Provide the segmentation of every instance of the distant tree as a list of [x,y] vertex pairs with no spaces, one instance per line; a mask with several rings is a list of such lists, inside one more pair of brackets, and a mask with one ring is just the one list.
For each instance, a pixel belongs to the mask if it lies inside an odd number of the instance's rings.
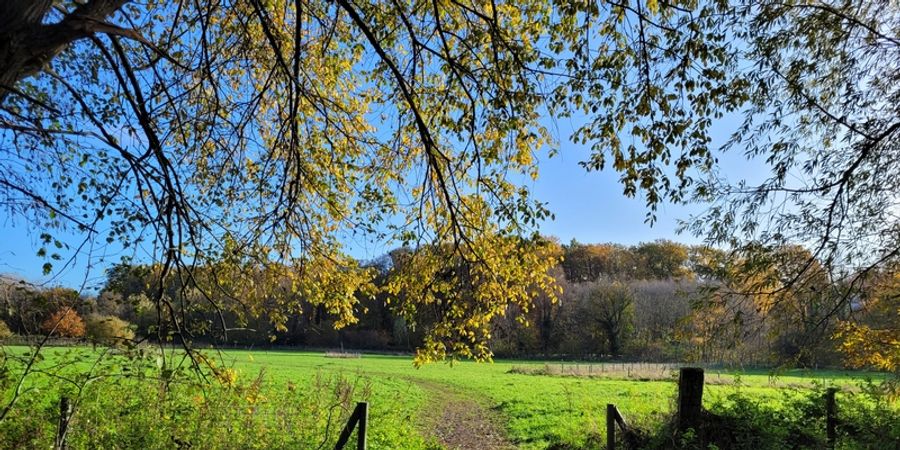
[[151,265],[145,265],[133,264],[129,262],[121,262],[111,266],[106,272],[106,280],[101,293],[107,292],[120,294],[123,298],[127,298],[131,295],[140,294],[149,294],[154,284],[153,269]]
[[[540,351],[544,353],[548,353],[554,345],[553,339],[559,325],[559,321],[561,309],[560,302],[556,295],[540,294],[535,300],[531,316],[531,326],[536,328],[539,343]],[[564,292],[569,288],[569,284],[566,280],[562,268],[558,266],[551,269],[552,276],[557,280],[556,284],[560,288],[560,292]]]
[[732,257],[727,251],[706,245],[689,246],[688,264],[690,272],[698,282],[709,283],[715,283],[729,277],[728,272]]
[[569,244],[564,246],[565,252],[562,264],[567,279],[573,282],[595,281],[601,274],[601,267],[592,251],[594,247],[590,245],[582,244],[573,239]]
[[626,284],[617,281],[609,283],[597,282],[584,285],[580,289],[581,303],[579,312],[583,315],[584,323],[596,336],[604,341],[606,353],[612,356],[619,356],[627,338],[633,329],[634,311],[634,298],[633,294]]
[[688,247],[682,244],[667,240],[658,240],[653,242],[641,243],[632,250],[637,260],[635,278],[664,280],[684,277],[689,274],[688,261]]
[[596,281],[602,278],[611,279],[629,279],[634,277],[638,267],[639,262],[632,250],[623,245],[610,243],[598,244],[582,244],[577,241],[573,241],[564,247],[564,255],[562,265],[568,280],[574,283]]
[[769,358],[770,342],[767,333],[768,323],[762,321],[762,316],[755,307],[742,296],[719,292],[715,292],[714,301],[695,302],[689,315],[679,322],[674,336],[677,343],[678,354],[686,360],[708,363],[762,364],[771,362]]
[[128,305],[126,312],[121,318],[135,325],[137,333],[143,336],[151,336],[156,335],[155,328],[159,326],[156,306],[145,294],[133,294],[123,301]]
[[93,312],[105,315],[112,315],[121,317],[127,314],[131,307],[122,295],[114,292],[104,291],[99,294],[94,300],[94,307]]
[[[843,297],[840,284],[833,283],[828,266],[815,258],[809,249],[794,245],[785,245],[757,254],[757,260],[752,262],[740,261],[733,276],[733,283],[729,287],[735,295],[746,298],[756,309],[762,318],[770,323],[766,326],[773,350],[773,355],[778,363],[790,363],[806,366],[833,363],[834,347],[831,337],[837,322],[848,317],[850,306]],[[759,270],[747,269],[751,264],[764,269]]]
[[560,334],[568,333],[577,334],[577,329],[566,329],[563,318],[565,307],[569,306],[569,299],[566,295],[571,285],[566,279],[561,266],[556,266],[550,270],[563,297],[541,293],[536,297],[531,309],[525,311],[517,307],[510,307],[505,313],[494,320],[491,335],[493,348],[502,350],[505,355],[534,355],[539,353],[548,354],[558,350]]
[[692,313],[692,301],[698,287],[694,282],[667,280],[641,280],[628,283],[634,295],[634,344],[635,350],[643,353],[634,356],[646,358],[661,358],[674,357],[678,351],[676,340],[676,333],[680,324]]
[[84,336],[95,342],[109,344],[113,344],[120,343],[125,340],[130,340],[134,338],[135,334],[132,328],[131,324],[117,317],[109,315],[91,314],[85,320],[85,329]]
[[75,338],[82,338],[85,334],[85,323],[75,310],[70,308],[63,308],[55,312],[43,322],[41,328],[44,333],[51,334],[55,336]]

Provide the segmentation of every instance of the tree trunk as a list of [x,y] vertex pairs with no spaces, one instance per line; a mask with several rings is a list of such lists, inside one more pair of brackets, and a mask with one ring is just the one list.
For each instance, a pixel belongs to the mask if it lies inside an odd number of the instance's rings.
[[608,345],[608,349],[611,356],[617,356],[620,352],[620,346],[618,332],[612,327],[607,327],[607,332],[606,330]]

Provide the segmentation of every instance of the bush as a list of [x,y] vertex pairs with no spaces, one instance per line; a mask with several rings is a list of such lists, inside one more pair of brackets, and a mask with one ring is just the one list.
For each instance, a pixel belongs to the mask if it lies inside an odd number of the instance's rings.
[[130,323],[115,316],[107,315],[91,314],[87,318],[85,326],[85,336],[93,341],[103,343],[113,343],[120,342],[124,340],[131,340],[136,336]]
[[5,339],[10,337],[14,334],[12,332],[4,321],[0,320],[0,339]]
[[[708,449],[712,448],[741,450],[812,449],[826,448],[824,390],[817,389],[809,391],[784,390],[779,401],[756,397],[749,393],[736,392],[716,401],[711,407],[698,430],[692,430],[680,435],[675,432],[674,419],[650,434],[645,434],[640,449]],[[895,448],[900,439],[900,408],[874,386],[863,386],[860,392],[839,392],[836,400],[838,413],[837,449],[880,449]]]
[[83,337],[85,333],[85,326],[84,322],[74,309],[68,308],[64,308],[55,312],[46,320],[42,323],[41,328],[45,333],[62,337],[79,338]]

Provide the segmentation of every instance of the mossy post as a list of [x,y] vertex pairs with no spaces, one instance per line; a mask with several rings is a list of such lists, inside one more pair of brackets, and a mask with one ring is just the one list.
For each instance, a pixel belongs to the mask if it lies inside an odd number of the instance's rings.
[[678,385],[678,400],[677,421],[678,431],[683,432],[690,428],[697,430],[702,420],[702,399],[704,379],[704,372],[702,368],[692,367],[685,367],[680,369]]
[[836,402],[835,397],[837,392],[837,388],[827,388],[825,396],[826,418],[826,445],[828,449],[834,449],[837,438],[837,421]]
[[60,400],[60,416],[58,424],[57,433],[54,444],[54,450],[64,450],[67,448],[66,443],[66,437],[69,420],[72,414],[72,405],[68,397],[62,397]]

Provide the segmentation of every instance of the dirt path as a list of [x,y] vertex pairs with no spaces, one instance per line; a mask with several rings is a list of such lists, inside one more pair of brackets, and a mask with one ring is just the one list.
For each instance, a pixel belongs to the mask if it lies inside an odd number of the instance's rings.
[[429,393],[431,405],[426,409],[423,434],[436,440],[448,450],[507,450],[516,448],[506,438],[501,421],[497,415],[482,403],[471,397],[472,393],[467,393],[458,388],[449,385],[416,379],[414,381]]

